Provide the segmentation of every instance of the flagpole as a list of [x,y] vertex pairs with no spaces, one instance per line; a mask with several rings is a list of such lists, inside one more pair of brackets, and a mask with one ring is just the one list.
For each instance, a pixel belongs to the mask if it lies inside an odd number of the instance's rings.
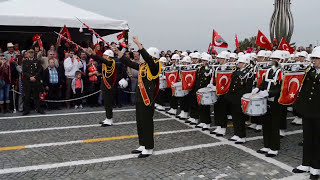
[[110,44],[107,42],[96,32],[86,24],[80,20],[80,19],[76,17],[76,19],[77,19],[87,28],[101,40],[110,47]]
[[65,40],[70,43],[74,45],[83,50],[84,50],[84,48],[77,44],[71,40],[70,40],[59,33],[58,34],[55,30],[54,33],[58,35],[58,36],[64,40]]

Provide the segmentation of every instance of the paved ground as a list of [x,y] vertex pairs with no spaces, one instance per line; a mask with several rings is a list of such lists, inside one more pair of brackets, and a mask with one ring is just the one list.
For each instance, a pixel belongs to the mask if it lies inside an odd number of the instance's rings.
[[247,129],[248,141],[245,145],[237,145],[227,140],[233,134],[233,127],[228,127],[228,136],[221,138],[216,137],[186,124],[179,120],[162,112],[156,112],[154,117],[155,123],[155,154],[147,159],[138,159],[137,156],[129,153],[139,145],[136,133],[135,114],[134,106],[114,110],[115,126],[102,128],[97,123],[105,117],[103,108],[91,108],[67,111],[63,110],[49,112],[45,115],[32,114],[28,117],[23,117],[18,114],[12,114],[0,117],[0,179],[108,179],[260,179],[303,179],[309,177],[305,175],[295,175],[291,173],[292,168],[301,163],[302,147],[297,145],[302,139],[301,127],[292,126],[288,123],[288,129],[289,135],[281,140],[281,150],[279,156],[275,158],[268,158],[255,152],[258,149],[262,147],[262,134]]

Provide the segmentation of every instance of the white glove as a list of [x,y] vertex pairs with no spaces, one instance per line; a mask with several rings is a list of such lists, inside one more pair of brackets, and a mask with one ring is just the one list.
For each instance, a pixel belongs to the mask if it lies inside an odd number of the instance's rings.
[[254,94],[258,93],[259,92],[259,88],[254,88],[256,89],[253,89],[251,93]]
[[128,86],[128,81],[126,81],[123,77],[118,83],[121,88],[124,89]]
[[212,84],[208,84],[207,87],[213,89],[211,90],[216,91],[216,86],[215,86]]
[[299,70],[300,69],[299,66],[295,65],[291,67],[291,71],[295,71],[294,72]]
[[268,91],[266,90],[262,91],[260,91],[259,94],[261,97],[268,97],[269,95]]
[[221,67],[221,71],[225,71],[227,68],[227,66],[222,65]]
[[160,73],[159,78],[162,79],[163,77],[162,73],[161,75]]

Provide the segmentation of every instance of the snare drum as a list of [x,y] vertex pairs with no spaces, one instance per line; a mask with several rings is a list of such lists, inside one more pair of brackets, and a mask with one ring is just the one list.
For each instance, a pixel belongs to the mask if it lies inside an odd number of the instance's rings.
[[176,82],[178,83],[174,83],[171,88],[172,88],[172,92],[173,96],[178,97],[182,97],[186,96],[189,92],[188,90],[182,90],[182,82]]
[[198,103],[202,105],[212,105],[217,101],[217,97],[216,93],[212,88],[206,87],[204,88],[202,88],[197,91],[197,95]]
[[245,93],[241,99],[242,109],[244,113],[250,116],[261,116],[267,113],[267,98],[262,97],[258,94],[247,93],[246,95]]
[[164,78],[159,78],[159,89],[163,89],[162,90],[167,88],[166,79]]

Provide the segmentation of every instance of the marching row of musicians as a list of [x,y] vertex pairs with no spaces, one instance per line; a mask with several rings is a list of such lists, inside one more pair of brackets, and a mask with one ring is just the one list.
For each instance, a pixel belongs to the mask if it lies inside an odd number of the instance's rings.
[[[121,52],[115,48],[104,52],[103,57],[96,56],[92,49],[86,50],[90,57],[103,64],[101,89],[103,93],[106,113],[106,119],[101,122],[102,126],[109,126],[113,125],[112,108],[113,94],[117,72],[114,58],[115,54],[119,57],[119,61],[131,68],[138,70],[138,86],[136,94],[136,116],[139,141],[139,147],[131,152],[139,155],[138,158],[144,158],[153,154],[154,143],[153,136],[154,131],[153,122],[154,108],[164,111],[164,100],[166,96],[170,98],[170,110],[166,112],[175,116],[180,103],[181,113],[176,116],[205,131],[210,129],[211,119],[211,112],[210,108],[213,104],[214,112],[214,123],[217,128],[209,133],[225,137],[228,120],[228,115],[232,115],[234,134],[230,140],[238,144],[246,143],[246,122],[250,119],[252,123],[250,127],[258,131],[263,131],[264,147],[256,151],[270,157],[277,156],[280,149],[280,135],[284,135],[288,105],[292,105],[294,114],[298,117],[292,123],[303,124],[303,164],[294,169],[294,173],[310,172],[312,178],[319,178],[320,170],[320,111],[318,111],[320,95],[320,47],[315,48],[310,56],[302,52],[293,57],[285,51],[260,51],[257,56],[250,54],[236,54],[223,51],[214,60],[211,55],[198,53],[184,54],[181,58],[178,54],[173,55],[169,63],[166,58],[160,58],[160,51],[156,48],[145,49],[135,36],[132,40],[138,47],[143,62],[139,64],[131,61]],[[118,85],[123,86],[127,84],[125,80],[121,80]],[[311,61],[306,61],[307,57]]]
[[[316,47],[309,57],[307,53],[301,52],[292,57],[288,52],[278,50],[271,53],[261,50],[255,58],[252,54],[240,54],[237,58],[236,54],[224,51],[217,55],[215,61],[210,54],[192,53],[188,56],[181,57],[176,54],[172,56],[171,62],[167,62],[166,58],[160,58],[163,68],[160,77],[160,88],[159,95],[156,101],[156,108],[161,111],[165,110],[163,100],[166,96],[170,98],[170,108],[167,113],[173,115],[198,128],[202,128],[203,132],[210,129],[211,121],[211,105],[213,105],[214,121],[216,128],[209,133],[225,137],[228,120],[228,114],[232,116],[234,134],[229,140],[241,145],[246,142],[246,122],[250,119],[252,124],[248,127],[258,131],[263,131],[263,147],[256,151],[269,157],[274,157],[278,155],[280,148],[280,138],[284,136],[287,123],[287,109],[291,109],[295,117],[292,124],[303,125],[303,163],[292,171],[296,173],[310,172],[312,178],[319,178],[320,170],[320,114],[318,110],[320,97],[320,47]],[[180,105],[181,114],[177,114],[178,104]]]

